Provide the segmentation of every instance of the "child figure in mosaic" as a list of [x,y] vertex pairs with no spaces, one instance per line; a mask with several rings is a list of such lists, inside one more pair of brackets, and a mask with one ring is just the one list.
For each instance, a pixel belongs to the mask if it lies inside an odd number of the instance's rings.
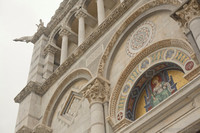
[[156,106],[158,104],[168,97],[169,96],[171,95],[171,87],[169,83],[167,82],[161,81],[160,83],[159,78],[160,77],[156,76],[152,79],[152,84],[156,87],[152,88],[153,92],[151,94],[151,103],[152,107]]
[[147,112],[164,100],[172,94],[177,90],[176,85],[178,83],[174,83],[172,76],[169,76],[167,72],[168,71],[166,71],[161,74],[157,75],[153,77],[145,88],[146,92],[145,101],[145,106]]

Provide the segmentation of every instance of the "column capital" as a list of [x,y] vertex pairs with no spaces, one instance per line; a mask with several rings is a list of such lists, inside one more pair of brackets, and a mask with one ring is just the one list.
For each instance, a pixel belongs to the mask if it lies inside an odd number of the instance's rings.
[[94,78],[87,86],[86,85],[82,92],[84,97],[87,98],[90,104],[97,102],[102,103],[108,101],[110,96],[110,85],[108,81],[99,77]]
[[63,27],[60,32],[59,31],[60,36],[66,36],[64,35],[68,36],[72,34],[72,32],[69,28]]
[[75,17],[78,18],[83,17],[87,17],[87,11],[85,9],[81,8],[82,9],[78,9],[75,14]]
[[60,52],[60,48],[56,46],[54,46],[50,44],[49,44],[45,47],[44,52],[45,55],[50,52],[50,53],[54,54],[58,52],[59,50]]
[[200,16],[200,1],[198,0],[188,0],[184,2],[171,16],[175,21],[180,22],[178,23],[182,26],[180,27],[189,28],[188,25],[190,22],[190,21],[199,16]]

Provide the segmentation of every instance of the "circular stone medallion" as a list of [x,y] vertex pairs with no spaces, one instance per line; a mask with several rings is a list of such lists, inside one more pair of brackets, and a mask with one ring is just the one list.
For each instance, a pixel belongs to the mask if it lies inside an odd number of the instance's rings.
[[188,71],[190,71],[194,66],[194,62],[192,61],[190,61],[185,65],[185,69]]
[[141,49],[148,45],[152,40],[154,36],[155,32],[155,27],[153,23],[149,21],[147,21],[145,22],[140,25],[133,31],[129,37],[129,39],[127,43],[127,46],[126,51],[128,55],[132,57],[136,53]]

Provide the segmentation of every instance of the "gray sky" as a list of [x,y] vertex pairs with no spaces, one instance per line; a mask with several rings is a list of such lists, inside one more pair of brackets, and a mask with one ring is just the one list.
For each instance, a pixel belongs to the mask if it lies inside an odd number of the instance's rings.
[[33,45],[32,43],[27,43],[15,42],[11,41],[15,38],[18,38],[24,36],[32,36],[36,31],[38,27],[34,24],[39,24],[39,19],[42,19],[46,26],[50,19],[54,14],[59,5],[63,0],[0,0],[0,58],[1,62],[0,69],[0,108],[1,106],[0,113],[0,133],[13,133],[15,128],[16,121],[18,109],[18,104],[13,101],[14,97],[26,86],[27,80],[31,58],[32,53]]

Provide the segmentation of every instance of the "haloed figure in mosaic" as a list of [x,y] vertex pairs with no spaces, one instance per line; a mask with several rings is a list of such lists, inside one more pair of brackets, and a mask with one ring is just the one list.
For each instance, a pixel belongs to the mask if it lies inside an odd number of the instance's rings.
[[168,97],[172,94],[177,90],[176,87],[176,82],[175,85],[172,77],[173,76],[170,76],[170,80],[168,75],[167,72],[162,73],[164,74],[154,76],[150,82],[148,84],[145,89],[146,89],[147,98],[145,95],[145,100],[146,106],[145,104],[146,111],[148,111],[152,108],[154,107]]
[[165,99],[171,94],[171,88],[169,83],[167,82],[162,81],[164,82],[162,82],[158,79],[161,79],[157,76],[155,76],[152,80],[152,85],[156,87],[153,87],[151,94],[151,104],[153,108],[155,106]]

